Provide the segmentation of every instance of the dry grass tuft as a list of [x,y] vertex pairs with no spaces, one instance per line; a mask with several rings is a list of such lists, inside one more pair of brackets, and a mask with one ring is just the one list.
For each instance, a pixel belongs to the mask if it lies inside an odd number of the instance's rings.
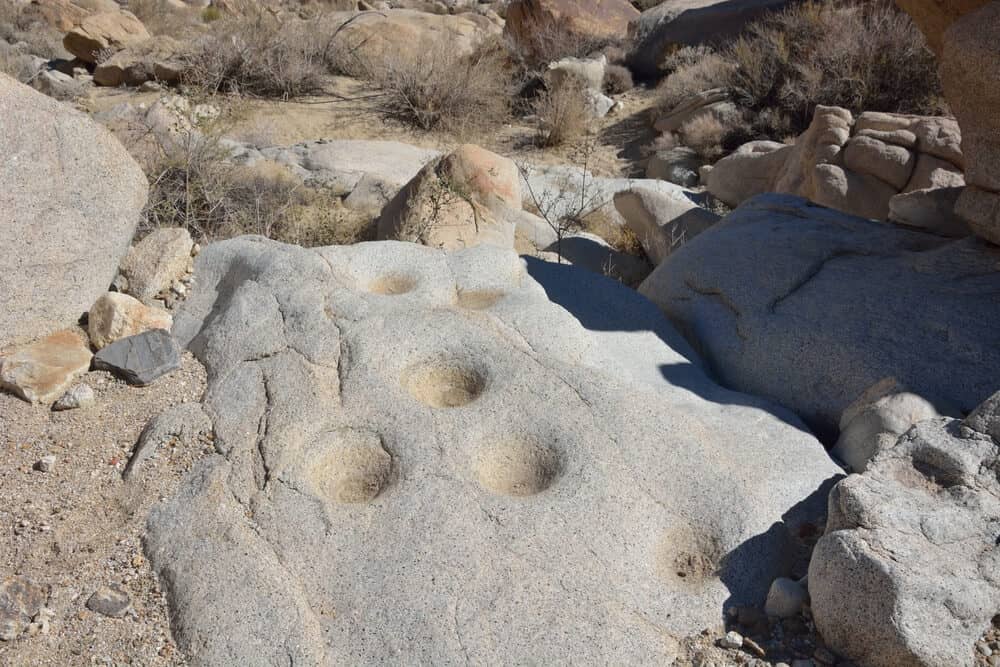
[[561,79],[559,85],[541,91],[533,102],[533,109],[538,119],[537,136],[536,141],[541,147],[552,147],[572,143],[584,136],[590,128],[591,115],[587,107],[587,85],[574,76],[570,75]]
[[608,65],[605,71],[603,86],[606,94],[613,95],[624,93],[634,88],[634,81],[630,70],[622,65]]

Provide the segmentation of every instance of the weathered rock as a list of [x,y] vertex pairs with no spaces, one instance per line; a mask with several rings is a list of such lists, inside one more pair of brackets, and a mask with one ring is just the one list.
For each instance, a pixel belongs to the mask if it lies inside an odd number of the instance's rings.
[[1000,70],[1000,53],[996,50],[1000,37],[1000,4],[990,3],[980,9],[964,16],[949,27],[944,36],[944,46],[941,61],[941,77],[948,103],[962,128],[962,147],[965,158],[966,181],[972,186],[961,195],[957,210],[976,234],[1000,246],[1000,118],[997,113],[1000,103],[1000,92],[996,83]]
[[587,89],[602,91],[607,65],[607,57],[603,54],[594,58],[577,58],[567,57],[549,64],[546,76],[548,85],[556,88],[565,83],[565,79],[570,78],[583,83]]
[[633,45],[629,60],[629,66],[643,77],[660,76],[662,60],[680,45],[695,45],[736,35],[749,23],[762,16],[765,12],[777,10],[789,4],[788,0],[670,0],[645,11],[631,22],[628,28],[629,40]]
[[853,472],[864,472],[869,462],[880,451],[895,444],[899,437],[917,423],[941,416],[933,404],[903,387],[893,378],[886,378],[865,391],[857,400],[845,409],[840,421],[840,437],[831,452],[847,465]]
[[1000,605],[1000,549],[995,542],[1000,526],[1000,487],[995,472],[999,464],[997,442],[964,427],[960,421],[944,418],[921,422],[899,439],[896,445],[880,452],[863,475],[853,475],[838,484],[830,494],[827,534],[817,544],[808,573],[814,621],[829,647],[857,662],[875,667],[973,665],[973,646],[989,626]]
[[176,281],[183,277],[190,266],[193,242],[189,232],[182,228],[163,228],[150,233],[129,250],[121,264],[121,272],[127,280],[130,294],[141,301],[147,301],[169,288]]
[[0,358],[0,387],[12,392],[28,402],[50,403],[63,394],[76,376],[88,370],[92,355],[84,338],[74,331],[62,331],[50,335],[36,342],[15,348]]
[[0,74],[0,118],[5,119],[0,133],[0,152],[4,157],[0,172],[0,275],[4,275],[4,287],[0,291],[0,344],[21,341],[75,322],[110,284],[137,225],[148,189],[143,171],[111,134],[68,106],[36,92]]
[[956,209],[958,200],[964,190],[962,187],[940,187],[897,194],[889,200],[889,220],[897,224],[918,228],[940,235],[956,238],[963,238],[972,234],[968,224],[957,216]]
[[[761,604],[771,581],[790,567],[791,544],[838,469],[791,415],[776,416],[764,402],[721,389],[666,342],[688,349],[651,304],[612,280],[485,246],[449,253],[407,243],[374,243],[309,250],[248,237],[209,245],[196,260],[196,287],[175,319],[174,333],[208,366],[205,410],[214,420],[216,454],[196,466],[176,496],[155,508],[148,523],[147,550],[155,570],[166,578],[177,641],[195,662],[465,662],[669,662],[674,639],[717,623],[724,605]],[[647,623],[607,613],[608,606],[640,610]]]
[[959,18],[988,4],[991,0],[896,0],[896,4],[910,15],[927,39],[928,44],[934,51],[940,55],[943,49],[944,34],[947,28]]
[[79,96],[83,91],[83,87],[80,82],[71,76],[55,70],[40,70],[32,81],[32,86],[39,91],[51,97],[62,100],[72,99]]
[[130,598],[126,591],[115,585],[108,587],[103,587],[94,592],[86,601],[86,607],[90,610],[105,616],[113,618],[121,618],[126,614],[131,606]]
[[155,329],[169,330],[173,324],[171,314],[161,308],[147,306],[136,299],[125,294],[109,292],[98,299],[89,311],[88,322],[88,331],[91,344],[99,350],[121,339]]
[[171,84],[179,82],[186,68],[183,45],[170,37],[162,35],[124,48],[96,66],[93,75],[95,83],[102,86],[139,86],[147,82],[156,81]]
[[523,48],[530,52],[539,48],[562,32],[584,40],[620,39],[626,36],[630,21],[639,16],[639,12],[626,0],[514,0],[507,5],[505,32]]
[[48,599],[49,593],[47,587],[41,586],[24,576],[13,576],[3,579],[0,583],[0,641],[12,641],[18,638],[35,616],[40,613]]
[[676,249],[719,221],[719,216],[699,206],[695,202],[681,194],[670,195],[640,187],[614,195],[614,205],[625,220],[626,224],[639,240],[648,258],[654,266],[658,265]]
[[158,449],[174,439],[182,447],[193,447],[199,437],[212,433],[212,422],[199,403],[185,403],[170,407],[151,420],[142,431],[133,453],[123,474],[126,480],[134,478],[141,470],[144,464],[155,455]]
[[74,386],[60,397],[53,405],[52,409],[56,411],[61,411],[86,408],[92,406],[95,400],[94,390],[89,385],[83,384],[79,384]]
[[99,53],[106,50],[118,51],[128,46],[150,39],[150,35],[141,21],[128,11],[121,10],[90,14],[64,35],[63,45],[66,50],[84,62],[93,64],[97,63]]
[[992,297],[1000,287],[1000,251],[974,238],[957,241],[858,219],[789,196],[764,195],[747,203],[671,255],[640,288],[640,292],[656,302],[698,347],[724,384],[786,404],[832,441],[843,409],[875,382],[890,375],[934,404],[946,402],[968,412],[995,390],[996,368],[1000,367],[1000,343],[993,332],[1000,322],[1000,301]]
[[988,435],[1000,444],[1000,391],[988,399],[978,407],[965,419],[964,424],[975,431]]
[[[892,201],[899,194],[964,184],[961,168],[963,162],[958,127],[952,119],[869,112],[861,114],[856,122],[847,110],[836,107],[817,106],[811,126],[790,146],[766,142],[752,142],[716,163],[705,183],[712,194],[729,205],[736,206],[753,196],[769,192],[797,195],[850,214],[880,220],[891,219]],[[956,229],[946,220],[936,223],[926,221],[930,211],[918,216],[917,206],[927,202],[919,196],[897,204],[909,217],[922,220],[918,226]]]
[[764,609],[767,615],[782,618],[789,618],[798,615],[808,599],[808,593],[802,585],[794,580],[786,578],[779,578],[774,581],[769,590]]
[[113,0],[31,0],[30,4],[24,5],[22,11],[28,21],[38,20],[62,32],[67,32],[92,13],[99,12],[118,11],[119,5]]
[[354,66],[361,73],[405,59],[425,58],[428,51],[443,42],[458,56],[470,56],[487,38],[500,36],[502,29],[487,17],[471,12],[455,14],[437,14],[408,9],[392,9],[360,15],[352,13],[342,15],[345,22],[336,37],[355,60],[342,63],[349,70]]
[[378,221],[378,238],[407,240],[445,249],[456,249],[485,243],[501,247],[514,248],[514,227],[499,211],[508,208],[521,208],[520,176],[517,167],[512,161],[476,146],[466,144],[453,152],[428,164],[385,207]]
[[699,184],[699,171],[703,161],[699,154],[692,149],[682,146],[658,151],[651,156],[647,164],[646,173],[646,178],[664,180],[685,187],[693,187]]
[[100,350],[93,358],[93,369],[109,371],[132,385],[145,386],[180,367],[180,353],[177,344],[169,333],[161,329],[154,329],[140,334],[121,339]]

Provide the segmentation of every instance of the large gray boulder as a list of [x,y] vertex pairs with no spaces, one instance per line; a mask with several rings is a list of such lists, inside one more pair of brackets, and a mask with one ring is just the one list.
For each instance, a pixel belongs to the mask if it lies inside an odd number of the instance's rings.
[[870,386],[890,376],[934,404],[950,404],[963,411],[971,410],[995,390],[1000,359],[1000,298],[1000,250],[973,238],[956,241],[856,218],[785,195],[764,195],[751,200],[671,255],[642,285],[639,291],[658,304],[696,346],[725,385],[786,404],[832,442],[842,411]]
[[147,194],[147,182],[140,168],[110,133],[70,107],[0,74],[0,226],[0,275],[4,276],[0,297],[0,345],[35,337],[75,322],[108,287],[136,229]]
[[638,17],[632,20],[629,26],[629,42],[634,45],[629,60],[630,67],[643,77],[653,77],[662,74],[660,67],[665,57],[678,46],[693,45],[720,40],[737,34],[749,23],[763,16],[766,12],[778,10],[790,4],[795,0],[670,0],[645,11]]
[[809,589],[816,626],[830,647],[860,664],[876,667],[908,667],[973,666],[974,647],[1000,608],[1000,546],[996,543],[1000,525],[1000,483],[997,478],[1000,451],[995,440],[957,420],[941,418],[920,423],[899,439],[894,447],[881,451],[863,475],[853,475],[840,482],[831,493],[827,533],[817,544],[809,570]]
[[609,279],[482,245],[451,254],[415,244],[386,242],[310,250],[248,237],[210,245],[197,258],[195,289],[177,316],[173,333],[206,364],[210,378],[204,408],[214,422],[216,453],[195,466],[176,496],[157,507],[148,521],[147,551],[169,594],[176,638],[195,664],[360,664],[669,663],[681,638],[718,624],[727,605],[762,604],[771,580],[795,568],[796,535],[821,510],[838,469],[795,417],[758,399],[722,389],[709,380],[686,345],[651,303]]

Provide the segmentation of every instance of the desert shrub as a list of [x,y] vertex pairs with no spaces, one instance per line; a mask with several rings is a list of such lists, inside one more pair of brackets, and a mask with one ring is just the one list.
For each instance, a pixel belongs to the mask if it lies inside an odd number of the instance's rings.
[[855,112],[872,111],[924,114],[936,114],[944,110],[935,60],[911,19],[885,0],[870,2],[823,3],[806,1],[750,25],[744,34],[719,53],[681,49],[668,64],[677,67],[661,86],[663,108],[670,108],[688,94],[715,87],[728,87],[747,117],[743,135],[776,137],[800,133],[807,127],[817,104],[842,106]]
[[323,189],[307,187],[280,166],[268,163],[251,166],[236,166],[227,161],[225,151],[214,138],[192,133],[184,140],[157,154],[152,160],[147,153],[144,166],[150,182],[150,191],[141,226],[141,232],[163,226],[177,226],[187,228],[197,240],[210,241],[246,234],[255,234],[285,242],[306,246],[345,244],[371,239],[371,218],[344,208],[340,199]]
[[62,33],[45,23],[38,14],[34,13],[30,5],[7,2],[0,2],[0,41],[19,46],[21,53],[42,57],[48,60],[59,58],[69,58],[70,56],[62,46]]
[[221,19],[223,16],[222,12],[215,5],[210,5],[203,9],[200,15],[201,20],[206,23],[210,23]]
[[319,91],[326,69],[324,57],[326,43],[319,31],[311,29],[307,23],[294,20],[284,22],[268,12],[259,8],[241,16],[214,22],[212,33],[198,40],[189,61],[185,82],[196,86],[209,93],[232,92],[244,95],[285,99]]
[[423,130],[440,129],[462,134],[472,130],[485,130],[505,121],[510,114],[511,81],[503,51],[494,44],[486,44],[469,56],[458,55],[450,43],[439,42],[425,44],[415,50],[409,45],[369,66],[367,75],[382,92],[378,106],[385,115],[414,125]]
[[543,90],[538,94],[533,103],[533,109],[538,121],[537,133],[537,143],[545,148],[571,143],[583,136],[589,128],[591,117],[588,107],[586,84],[575,76],[569,75],[561,79],[559,84]]
[[708,161],[718,160],[724,153],[724,143],[733,126],[713,115],[702,115],[694,118],[681,126],[679,130],[683,145],[695,150],[701,157]]
[[605,71],[603,86],[606,93],[611,95],[620,94],[629,91],[634,87],[634,83],[632,75],[629,69],[620,65],[608,65]]
[[163,35],[180,39],[186,37],[191,31],[198,10],[178,6],[166,0],[129,0],[128,8],[144,25],[149,32],[154,35]]
[[23,53],[13,46],[4,42],[0,42],[0,71],[23,83],[28,83],[34,76],[37,70],[32,59],[32,57]]
[[522,77],[526,79],[543,74],[549,63],[568,57],[582,58],[593,55],[604,53],[612,63],[619,63],[625,58],[625,52],[619,40],[584,35],[570,31],[564,23],[549,21],[538,26],[527,36],[520,39],[510,37],[507,46],[513,60],[518,63]]

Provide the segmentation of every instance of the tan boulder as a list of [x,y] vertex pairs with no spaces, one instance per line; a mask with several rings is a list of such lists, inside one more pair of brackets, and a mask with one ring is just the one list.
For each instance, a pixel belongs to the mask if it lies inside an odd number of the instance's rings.
[[447,155],[429,162],[386,206],[377,222],[378,240],[392,239],[412,241],[449,250],[484,244],[512,248],[514,244],[514,218],[508,214],[521,208],[520,180],[516,165],[508,159],[474,145],[464,145]]
[[146,301],[167,289],[176,281],[183,277],[191,266],[193,241],[188,231],[182,228],[161,228],[149,234],[129,250],[121,264],[121,272],[128,282],[128,292],[139,300]]
[[815,165],[813,172],[813,190],[809,198],[822,205],[858,216],[875,220],[886,220],[889,216],[889,202],[899,192],[890,185],[875,177],[855,172],[834,164],[822,163]]
[[119,5],[113,0],[32,0],[23,10],[28,20],[38,20],[60,31],[65,32],[70,30],[91,14],[99,12],[119,11]]
[[507,7],[505,32],[517,42],[528,49],[552,38],[554,32],[563,30],[580,38],[598,40],[623,38],[627,36],[629,23],[641,14],[628,0],[513,0]]
[[857,136],[847,142],[844,153],[844,165],[853,171],[879,179],[900,190],[906,187],[913,173],[917,159],[915,154],[904,147],[886,143],[871,136]]
[[105,86],[138,86],[147,81],[154,80],[169,84],[178,83],[185,67],[183,57],[183,45],[170,37],[160,36],[125,48],[96,66],[93,74],[95,84]]
[[92,345],[99,350],[118,340],[154,329],[170,330],[172,323],[172,316],[165,310],[145,305],[136,299],[125,294],[109,292],[98,299],[89,311],[88,320],[88,331]]
[[98,53],[108,49],[118,51],[128,46],[142,42],[151,37],[142,22],[127,10],[95,13],[86,17],[63,37],[63,45],[66,50],[83,61],[96,64]]
[[989,4],[990,0],[896,0],[896,4],[910,15],[918,27],[924,34],[927,39],[928,44],[935,53],[941,54],[943,45],[943,36],[946,29],[954,22],[963,16]]
[[917,156],[913,172],[903,192],[906,193],[933,188],[947,188],[960,187],[966,184],[963,172],[951,163],[923,152]]
[[956,215],[957,201],[964,189],[963,187],[936,187],[927,189],[911,191],[894,196],[889,203],[890,209],[889,220],[900,225],[919,228],[938,235],[956,238],[965,238],[972,234],[969,226]]
[[76,331],[65,330],[50,335],[36,342],[16,348],[0,358],[0,386],[29,402],[51,403],[62,395],[77,376],[89,369],[92,355],[84,337]]

